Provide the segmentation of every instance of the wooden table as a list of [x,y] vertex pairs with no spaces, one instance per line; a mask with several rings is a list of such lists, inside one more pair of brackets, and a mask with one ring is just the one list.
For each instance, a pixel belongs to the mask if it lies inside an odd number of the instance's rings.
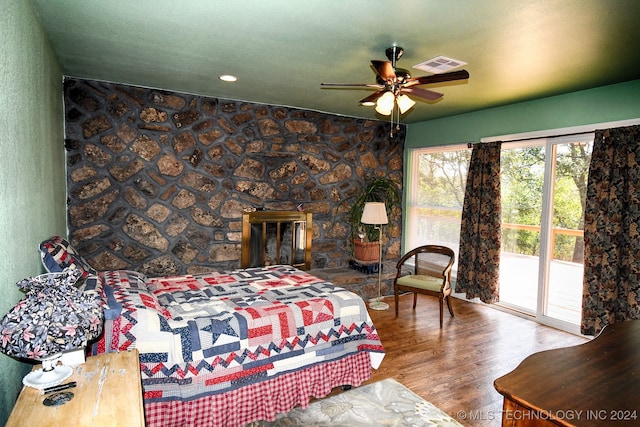
[[577,346],[540,352],[527,357],[516,369],[493,382],[496,390],[504,396],[502,426],[621,426],[640,425],[640,320],[616,323],[605,327],[601,334],[591,341]]
[[110,353],[89,357],[84,364],[76,366],[71,377],[63,383],[76,381],[78,386],[64,391],[72,392],[74,396],[69,402],[59,406],[45,406],[43,402],[46,396],[41,394],[41,390],[25,386],[19,396],[6,425],[7,427],[40,426],[145,426],[138,351],[136,350],[118,353]]

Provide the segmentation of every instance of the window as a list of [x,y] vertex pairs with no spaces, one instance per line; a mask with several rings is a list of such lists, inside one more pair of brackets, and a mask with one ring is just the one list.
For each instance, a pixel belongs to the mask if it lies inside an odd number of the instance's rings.
[[410,152],[410,169],[408,189],[408,204],[409,208],[406,217],[405,246],[407,250],[426,244],[436,244],[450,247],[456,254],[456,262],[454,266],[452,275],[456,276],[461,216],[463,205],[467,173],[472,150],[465,144],[452,146],[415,149]]

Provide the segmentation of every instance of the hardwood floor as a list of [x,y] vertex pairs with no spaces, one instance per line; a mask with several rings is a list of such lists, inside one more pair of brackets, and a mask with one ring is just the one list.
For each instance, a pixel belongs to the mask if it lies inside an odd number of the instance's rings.
[[526,356],[539,351],[585,343],[587,339],[542,325],[486,306],[457,299],[453,299],[454,318],[449,317],[446,307],[443,329],[439,329],[439,311],[437,298],[419,295],[416,311],[411,310],[412,295],[401,296],[399,318],[395,318],[393,297],[386,297],[384,301],[390,304],[389,310],[383,311],[370,310],[370,314],[385,347],[386,355],[379,369],[374,371],[369,383],[391,377],[397,380],[425,399],[448,413],[464,425],[484,427],[501,426],[502,396],[493,388],[493,381],[516,367]]

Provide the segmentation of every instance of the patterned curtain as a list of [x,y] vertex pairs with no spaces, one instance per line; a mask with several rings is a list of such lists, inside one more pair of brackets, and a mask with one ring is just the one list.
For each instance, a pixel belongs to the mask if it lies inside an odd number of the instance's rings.
[[588,335],[595,335],[608,324],[631,319],[640,319],[640,237],[640,126],[596,131],[589,173],[585,211],[584,241],[585,247],[583,296],[581,332]]
[[501,241],[501,203],[500,180],[500,162],[501,142],[476,144],[472,152],[466,186],[461,223],[460,248],[459,253],[456,292],[465,292],[468,299],[477,297],[485,303],[493,303],[499,301],[499,272]]

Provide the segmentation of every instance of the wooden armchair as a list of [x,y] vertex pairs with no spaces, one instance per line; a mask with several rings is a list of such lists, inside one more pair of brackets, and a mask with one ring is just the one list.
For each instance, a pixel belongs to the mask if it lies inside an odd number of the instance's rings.
[[[454,315],[451,303],[451,270],[456,257],[453,250],[447,247],[436,245],[425,245],[416,248],[404,255],[397,263],[397,274],[394,281],[395,309],[396,318],[398,314],[399,292],[414,292],[413,310],[416,306],[418,293],[439,297],[440,313],[440,329],[443,324],[443,306],[445,299],[452,318]],[[404,265],[413,258],[414,266]],[[412,274],[406,274],[409,266]]]

